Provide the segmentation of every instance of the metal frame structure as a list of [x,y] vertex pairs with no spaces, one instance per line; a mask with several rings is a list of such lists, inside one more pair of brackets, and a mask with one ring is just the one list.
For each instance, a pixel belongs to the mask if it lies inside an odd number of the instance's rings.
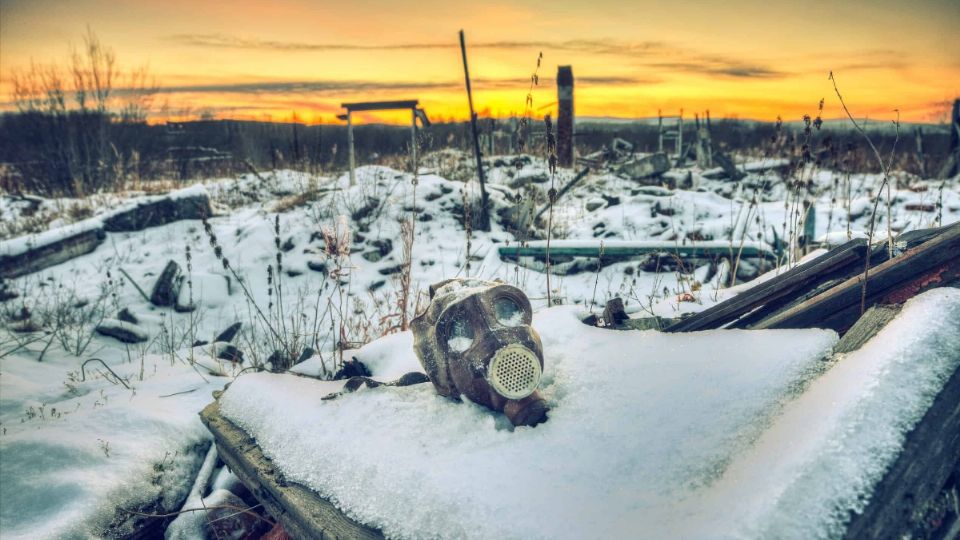
[[[679,116],[663,116],[658,109],[658,152],[664,152],[664,139],[673,139],[675,142],[675,156],[679,159],[682,154],[683,146],[683,110],[681,109]],[[664,120],[671,120],[676,121],[671,125],[664,125]]]
[[418,100],[399,100],[395,101],[344,103],[340,105],[347,111],[345,115],[339,115],[338,118],[347,122],[348,151],[350,172],[350,186],[355,185],[356,181],[355,174],[356,165],[352,116],[352,112],[394,110],[411,109],[411,171],[415,176],[417,172],[417,146],[416,139],[418,118],[423,127],[428,127],[430,122],[424,110],[418,107]]

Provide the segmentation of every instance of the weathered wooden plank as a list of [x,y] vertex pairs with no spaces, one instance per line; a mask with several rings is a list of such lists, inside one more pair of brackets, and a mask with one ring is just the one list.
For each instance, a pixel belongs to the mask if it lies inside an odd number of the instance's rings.
[[848,353],[858,349],[873,337],[894,318],[900,313],[903,304],[892,304],[888,305],[876,305],[867,310],[847,332],[834,348],[834,353]]
[[[666,330],[671,332],[696,331],[725,327],[734,328],[753,328],[776,315],[793,309],[863,273],[866,248],[866,240],[859,239],[848,242],[806,265],[796,267],[779,276],[677,323]],[[941,228],[917,230],[902,234],[897,239],[898,248],[909,250],[920,246],[934,238],[940,237],[955,229],[957,224]],[[887,244],[875,244],[871,251],[871,273],[875,274],[880,266],[888,261]],[[844,313],[842,325],[849,326],[860,315],[858,302],[856,312]],[[903,301],[892,298],[885,303],[897,303]],[[874,302],[881,300],[871,297]]]
[[340,106],[351,112],[362,111],[384,110],[411,109],[418,107],[418,100],[396,100],[394,101],[362,102],[350,103],[344,103]]
[[381,532],[358,523],[345,515],[331,503],[313,491],[301,485],[284,480],[251,437],[245,432],[220,414],[219,403],[214,401],[201,412],[201,419],[213,435],[221,458],[272,516],[283,524],[284,528],[294,538],[383,539]]
[[72,235],[66,235],[62,238],[55,241],[38,245],[15,255],[0,255],[0,278],[13,278],[39,271],[62,263],[93,251],[104,241],[106,236],[104,230],[99,227],[84,230]]
[[[867,285],[867,307],[880,303],[900,303],[913,296],[931,288],[953,284],[960,280],[960,222],[949,227],[939,236],[871,268]],[[842,333],[860,317],[860,303],[863,274],[859,273],[842,283],[798,304],[776,313],[750,326],[750,328],[807,328],[812,327],[831,328]]]
[[867,506],[861,514],[853,514],[845,535],[845,539],[891,539],[915,537],[912,528],[919,517],[916,512],[931,502],[940,494],[955,468],[960,464],[960,370],[956,370],[936,398],[921,420],[907,436],[903,449],[892,466],[874,489]]
[[715,305],[668,328],[668,332],[686,332],[718,328],[750,312],[760,306],[768,306],[782,298],[792,297],[805,289],[809,289],[825,277],[839,273],[844,273],[855,263],[861,261],[866,251],[866,242],[862,239],[850,241],[808,264],[795,267],[774,278],[728,300]]
[[[731,256],[731,249],[729,245],[676,245],[653,242],[648,245],[637,243],[633,245],[617,245],[616,241],[602,242],[602,260],[627,260],[650,254],[663,254],[669,256],[675,255],[682,259],[696,258],[709,259]],[[596,258],[601,257],[601,242],[597,241],[592,245],[565,246],[563,241],[556,241],[551,244],[549,251],[551,257],[579,257]],[[546,258],[547,248],[544,242],[536,241],[523,246],[514,245],[498,247],[500,258],[512,260],[521,257]],[[772,260],[777,257],[771,250],[756,246],[744,246],[741,253],[738,247],[733,248],[733,253],[740,253],[743,258],[763,258]]]
[[206,193],[198,193],[193,195],[158,198],[141,202],[130,208],[115,212],[104,219],[104,229],[108,232],[126,232],[137,231],[181,220],[193,219],[200,220],[208,217],[212,214],[208,197]]

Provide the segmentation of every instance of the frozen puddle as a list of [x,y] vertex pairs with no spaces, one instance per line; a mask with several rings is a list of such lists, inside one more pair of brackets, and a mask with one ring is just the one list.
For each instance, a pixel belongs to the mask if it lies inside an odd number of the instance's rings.
[[[960,290],[940,289],[911,300],[899,317],[869,344],[823,373],[826,357],[837,339],[832,331],[815,330],[717,331],[680,335],[602,330],[580,325],[570,307],[542,311],[533,318],[545,345],[546,368],[541,388],[553,409],[546,425],[510,431],[507,419],[474,405],[456,403],[436,395],[431,385],[365,390],[330,401],[320,401],[327,389],[308,379],[288,375],[252,374],[238,378],[221,399],[221,413],[249,432],[288,479],[312,487],[355,518],[393,537],[537,538],[672,537],[831,537],[841,531],[848,511],[862,506],[866,495],[895,457],[904,437],[960,362]],[[409,347],[384,348],[377,342],[358,352],[391,373],[420,369]]]

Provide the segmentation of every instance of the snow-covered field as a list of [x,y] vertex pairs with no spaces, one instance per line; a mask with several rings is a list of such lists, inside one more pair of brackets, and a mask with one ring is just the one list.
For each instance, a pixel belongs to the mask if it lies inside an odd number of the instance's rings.
[[[408,437],[431,419],[447,434],[469,430],[459,442],[446,440],[430,455],[448,468],[462,455],[480,461],[492,447],[522,437],[505,431],[502,418],[434,398],[429,385],[351,396],[324,408],[312,402],[341,384],[256,372],[277,365],[276,350],[303,362],[299,370],[330,379],[342,358],[358,357],[380,378],[391,379],[416,368],[408,334],[400,333],[404,262],[411,261],[409,312],[425,305],[425,288],[441,279],[469,275],[513,283],[526,292],[539,312],[534,316],[548,344],[545,387],[557,413],[546,426],[522,435],[528,455],[548,442],[576,452],[579,434],[573,426],[593,417],[583,452],[599,451],[605,437],[625,451],[635,446],[664,461],[590,461],[611,474],[619,464],[636,476],[618,480],[619,517],[606,524],[610,535],[625,531],[634,518],[677,507],[672,497],[696,484],[709,486],[696,497],[726,493],[719,486],[734,474],[750,475],[746,457],[783,442],[772,434],[783,422],[803,422],[805,396],[822,386],[833,400],[848,396],[829,382],[840,365],[814,381],[808,371],[829,348],[832,338],[824,332],[758,334],[753,345],[735,345],[738,333],[706,334],[690,340],[642,332],[630,337],[582,326],[573,315],[599,311],[608,298],[622,296],[629,311],[670,317],[702,309],[750,285],[730,286],[730,264],[655,269],[643,262],[620,262],[550,279],[552,299],[565,306],[547,308],[547,276],[541,271],[501,260],[495,248],[519,242],[498,215],[530,199],[540,208],[551,180],[542,160],[512,157],[491,168],[492,231],[464,230],[463,201],[478,191],[438,165],[422,171],[415,185],[410,174],[378,166],[361,167],[353,187],[346,175],[322,178],[288,170],[203,182],[216,211],[206,229],[200,221],[183,221],[131,233],[113,233],[92,253],[7,283],[19,297],[0,303],[0,522],[4,537],[43,538],[109,534],[130,515],[122,510],[172,513],[193,485],[211,440],[196,415],[227,382],[235,420],[243,423],[242,411],[292,385],[303,391],[286,396],[306,421],[331,409],[386,410],[408,414],[409,433],[383,434],[384,439]],[[773,172],[755,172],[739,183],[707,179],[694,169],[668,172],[685,190],[643,185],[610,173],[591,174],[560,200],[554,212],[555,237],[571,240],[661,241],[666,245],[718,242],[790,243],[802,229],[792,183]],[[398,536],[420,536],[433,524],[460,519],[465,531],[500,532],[486,505],[425,506],[423,521],[402,524],[400,506],[371,504],[372,497],[398,491],[410,468],[384,474],[382,468],[407,454],[398,446],[395,454],[372,449],[364,476],[351,485],[341,469],[303,480]],[[879,177],[812,170],[804,172],[805,197],[816,201],[816,235],[834,243],[866,230]],[[901,231],[960,221],[960,185],[899,175],[892,191],[892,230]],[[744,508],[739,532],[760,537],[764,527],[784,525],[779,501],[804,494],[787,481],[766,487],[772,500]],[[169,260],[177,261],[187,278],[179,296],[188,313],[151,305],[133,284],[148,294]],[[532,455],[525,474],[559,483],[589,472],[588,462],[557,472],[563,453],[543,461]],[[82,202],[89,210],[30,225],[36,231],[102,216],[121,203],[106,196]],[[572,361],[594,339],[598,346],[653,351],[634,364],[622,358],[616,368],[582,352],[583,365]],[[145,341],[129,344],[93,332],[94,326],[123,317]],[[778,471],[787,476],[814,471],[808,457],[822,450],[812,442]],[[923,320],[933,304],[952,313],[956,302],[949,292],[919,302],[908,321]],[[223,359],[224,345],[214,338],[237,321],[242,325],[232,342],[243,355],[241,363]],[[0,212],[6,224],[28,219],[25,202],[3,197]],[[628,478],[644,480],[649,473],[650,487],[643,501],[624,499]],[[691,415],[687,427],[641,413],[660,407]],[[41,236],[0,240],[0,255],[15,253]],[[709,400],[694,399],[707,372],[730,384],[711,386]],[[836,410],[838,426],[867,398],[850,391],[849,409]],[[770,359],[773,340],[797,340],[792,352]],[[570,506],[589,494],[555,494],[544,500]],[[490,486],[519,497],[524,491],[491,475]],[[585,381],[595,380],[611,398],[595,402]],[[868,386],[888,381],[859,371],[848,376]],[[689,433],[703,433],[677,455],[670,453]],[[876,221],[879,238],[887,229],[884,198]],[[661,523],[682,528],[682,514],[665,513]],[[358,429],[368,433],[391,418],[386,413]],[[729,365],[716,365],[716,347],[728,347]],[[409,219],[416,219],[408,254],[403,240]],[[363,443],[344,432],[341,453]],[[452,495],[424,487],[409,498]],[[553,180],[558,189],[574,175],[562,169]],[[797,400],[791,389],[802,379],[811,385]],[[739,272],[771,270],[742,262]],[[632,405],[626,399],[638,393],[646,397]],[[940,370],[916,384],[932,384]],[[890,356],[891,367],[910,357]],[[488,524],[471,530],[471,518]],[[828,515],[821,530],[834,531]],[[712,470],[688,469],[694,461]],[[319,460],[308,470],[327,470]],[[246,427],[258,430],[253,414]],[[67,203],[46,201],[42,209]],[[517,526],[529,527],[532,513]]]

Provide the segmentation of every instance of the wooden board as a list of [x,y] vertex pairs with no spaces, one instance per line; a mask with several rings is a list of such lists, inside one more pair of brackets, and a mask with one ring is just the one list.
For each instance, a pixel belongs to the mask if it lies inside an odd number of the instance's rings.
[[[595,246],[566,247],[562,245],[551,246],[549,251],[551,258],[572,257],[601,258],[605,261],[633,259],[652,254],[662,254],[666,256],[676,256],[682,259],[712,259],[731,256],[731,247],[699,246],[695,245],[685,246],[631,246],[603,245],[601,257],[601,243],[598,239]],[[547,252],[546,245],[516,245],[498,247],[498,253],[503,260],[514,260],[520,257],[532,257],[545,259]],[[751,246],[744,246],[741,251],[735,245],[732,250],[735,256],[738,252],[743,258],[763,258],[775,260],[776,256],[772,251]]]
[[272,516],[283,524],[284,529],[295,539],[378,539],[383,537],[381,532],[358,523],[345,515],[331,503],[303,485],[285,481],[251,437],[245,432],[220,414],[219,403],[214,401],[201,412],[201,419],[214,436],[220,457]]
[[418,104],[418,100],[400,100],[397,101],[363,102],[353,103],[344,103],[340,106],[352,112],[357,111],[390,110],[416,108]]
[[[793,268],[783,274],[681,321],[665,330],[671,332],[695,331],[722,328],[794,328],[823,327],[845,332],[860,316],[859,288],[862,280],[867,248],[864,240],[854,240],[807,264]],[[867,307],[880,303],[900,303],[924,290],[956,283],[960,275],[960,223],[941,228],[912,231],[899,236],[896,244],[906,252],[890,260],[886,244],[875,244],[871,251],[871,267],[868,286]]]
[[79,256],[92,252],[105,240],[106,234],[102,228],[97,227],[71,235],[50,243],[32,247],[23,253],[16,255],[0,255],[0,278],[13,278],[28,274],[61,264]]
[[[895,258],[887,260],[870,269],[867,287],[866,307],[881,303],[900,303],[919,293],[932,288],[951,285],[960,282],[960,223],[945,229],[943,233]],[[830,328],[843,333],[861,316],[860,305],[863,277],[861,272],[845,281],[813,297],[774,314],[750,326],[757,329],[772,328]]]
[[893,304],[891,305],[876,305],[867,310],[847,332],[833,349],[834,354],[848,353],[858,349],[871,339],[884,327],[899,314],[902,308],[902,304]]
[[950,480],[951,475],[960,464],[960,370],[956,370],[948,381],[922,419],[908,435],[899,456],[881,481],[875,486],[869,503],[862,513],[852,515],[845,535],[845,539],[893,539],[915,537],[912,530],[923,518],[921,510],[937,498]]
[[684,332],[719,328],[755,310],[761,306],[771,306],[780,299],[790,297],[813,287],[826,276],[837,274],[846,275],[852,265],[860,261],[867,248],[865,240],[853,240],[806,265],[798,266],[785,272],[781,275],[746,291],[728,300],[715,305],[670,327],[667,332]]

